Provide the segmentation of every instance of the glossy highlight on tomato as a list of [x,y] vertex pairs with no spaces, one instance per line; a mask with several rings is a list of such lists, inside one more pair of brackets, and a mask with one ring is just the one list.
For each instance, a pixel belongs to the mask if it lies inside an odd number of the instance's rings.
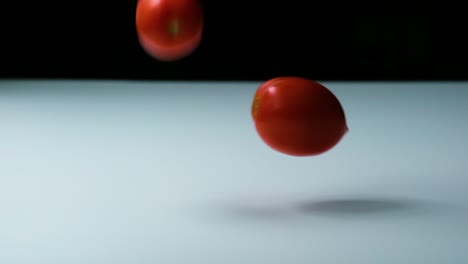
[[315,81],[299,77],[287,77],[274,78],[265,82],[258,87],[252,103],[251,114],[257,131],[261,139],[271,148],[284,154],[295,156],[309,156],[321,154],[333,148],[348,131],[344,110],[336,96],[327,88]]
[[139,0],[137,4],[136,13],[136,29],[139,41],[143,49],[151,56],[156,59],[163,61],[173,61],[181,59],[189,55],[198,47],[202,39],[203,27],[203,15],[201,6],[198,0]]

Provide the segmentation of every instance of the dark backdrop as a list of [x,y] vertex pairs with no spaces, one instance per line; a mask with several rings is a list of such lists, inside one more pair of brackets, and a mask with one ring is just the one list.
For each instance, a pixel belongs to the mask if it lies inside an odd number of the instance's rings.
[[202,1],[206,21],[202,43],[192,55],[180,61],[169,63],[156,61],[144,53],[136,39],[135,24],[135,12],[136,0],[128,1],[97,0],[93,1],[67,1],[63,0],[31,1],[25,0],[0,4],[2,9],[1,26],[0,75],[4,78],[87,78],[128,79],[243,80],[261,80],[282,75],[293,75],[322,80],[427,80],[468,79],[468,27],[467,10],[459,7],[434,9],[336,8],[314,6],[310,1],[272,1],[257,5],[255,1],[236,2],[232,1]]

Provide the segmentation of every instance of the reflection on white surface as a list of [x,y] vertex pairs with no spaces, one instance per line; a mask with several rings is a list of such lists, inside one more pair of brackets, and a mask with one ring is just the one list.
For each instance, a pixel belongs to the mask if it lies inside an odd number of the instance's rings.
[[468,155],[468,83],[323,83],[339,97],[345,110],[350,131],[334,149],[320,156],[299,158],[286,156],[269,149],[257,136],[250,118],[250,106],[253,94],[260,83],[191,83],[31,81],[1,81],[0,86],[0,263],[16,264],[95,263],[103,264],[136,263],[272,264],[333,263],[464,263],[468,258],[468,192]]

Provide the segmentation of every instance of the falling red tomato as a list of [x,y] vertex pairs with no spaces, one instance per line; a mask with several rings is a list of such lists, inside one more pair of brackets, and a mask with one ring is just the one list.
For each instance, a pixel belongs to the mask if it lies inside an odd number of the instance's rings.
[[194,51],[199,45],[202,37],[203,27],[203,16],[200,3],[196,0],[139,0],[137,5],[136,14],[136,26],[138,38],[142,47],[148,54],[157,59],[163,61],[172,61],[184,58]]
[[348,131],[344,111],[336,96],[328,89],[317,82],[299,77],[279,77],[267,81],[260,85],[255,94],[251,110],[256,129],[262,140],[273,149],[282,153],[294,156],[308,156],[322,154],[335,146]]

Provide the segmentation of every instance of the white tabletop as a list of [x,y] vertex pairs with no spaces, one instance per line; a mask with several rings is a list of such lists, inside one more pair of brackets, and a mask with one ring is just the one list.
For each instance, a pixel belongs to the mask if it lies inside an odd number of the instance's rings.
[[319,156],[298,158],[284,155],[269,149],[256,134],[250,114],[250,103],[260,82],[173,82],[4,80],[0,82],[0,263],[11,264],[199,264],[342,264],[385,263],[468,264],[468,83],[322,82],[339,97],[346,113],[350,131],[335,148]]

